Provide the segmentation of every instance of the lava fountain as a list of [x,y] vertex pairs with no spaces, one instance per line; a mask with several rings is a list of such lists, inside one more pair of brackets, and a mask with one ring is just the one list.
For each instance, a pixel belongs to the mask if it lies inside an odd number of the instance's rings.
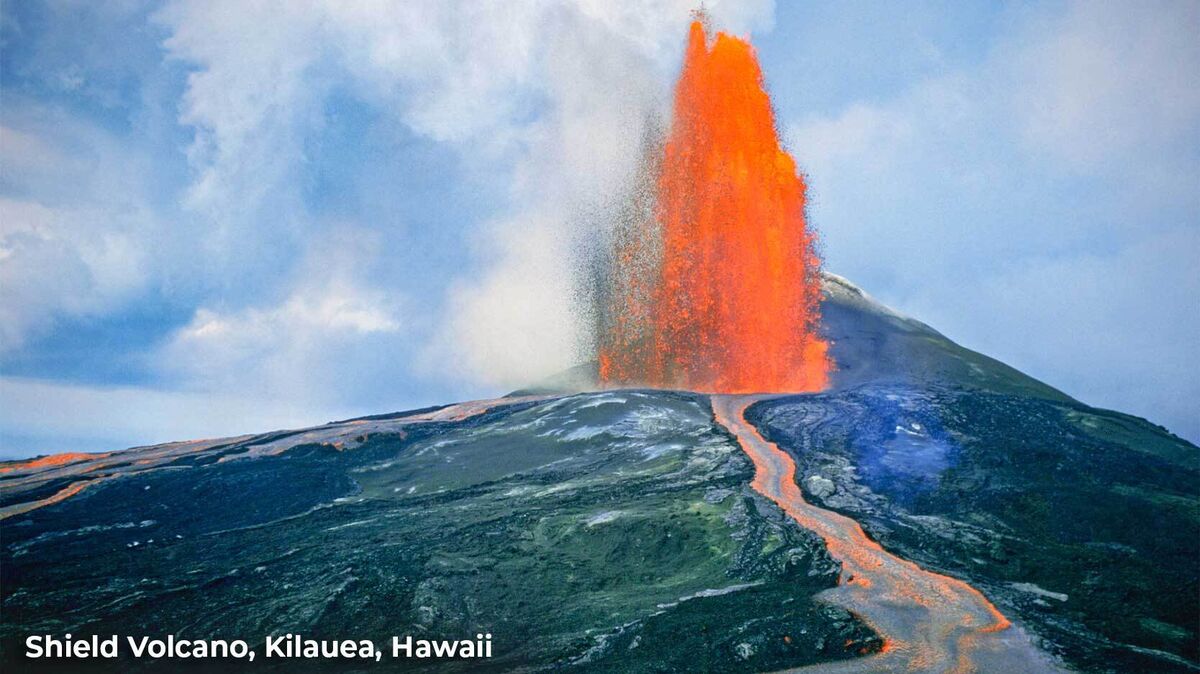
[[703,21],[691,25],[682,71],[676,87],[671,124],[664,142],[650,152],[646,167],[649,203],[635,208],[614,234],[605,291],[601,295],[598,347],[600,381],[608,386],[635,385],[725,393],[817,391],[826,387],[830,366],[826,344],[819,336],[819,260],[805,218],[805,184],[792,157],[781,146],[770,101],[752,45],[720,31],[711,41]]

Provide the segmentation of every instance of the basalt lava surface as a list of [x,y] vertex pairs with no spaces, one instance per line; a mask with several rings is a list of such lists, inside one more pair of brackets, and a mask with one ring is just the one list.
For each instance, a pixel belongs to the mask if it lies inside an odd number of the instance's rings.
[[[493,634],[495,658],[484,662],[392,661],[390,668],[436,671],[506,671],[559,666],[586,671],[762,671],[854,657],[881,646],[875,634],[843,609],[816,601],[813,595],[836,584],[839,569],[821,542],[751,490],[752,463],[713,421],[707,397],[669,392],[623,391],[580,395],[516,397],[342,422],[300,431],[127,450],[81,462],[13,464],[1,482],[3,542],[0,552],[0,670],[30,671],[19,644],[30,633],[178,635],[182,638],[240,638],[259,644],[266,634],[302,633],[309,638],[364,638],[384,645],[393,633],[454,639],[484,631]],[[232,662],[221,668],[341,671],[362,666],[349,661],[262,661]],[[96,665],[116,670],[175,671],[179,661],[123,661]],[[82,485],[72,496],[56,498],[69,485]]]

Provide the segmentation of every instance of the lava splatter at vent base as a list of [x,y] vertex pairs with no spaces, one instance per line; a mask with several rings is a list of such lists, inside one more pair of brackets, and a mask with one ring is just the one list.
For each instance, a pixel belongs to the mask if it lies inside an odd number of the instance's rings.
[[653,204],[618,228],[614,239],[609,285],[602,303],[599,336],[600,380],[608,385],[640,385],[725,393],[815,391],[825,388],[830,367],[826,343],[815,333],[819,319],[819,260],[805,222],[805,185],[791,156],[780,146],[771,105],[754,51],[747,41],[719,32],[710,44],[702,21],[692,23],[683,69],[675,93],[673,117],[666,141],[651,162]]

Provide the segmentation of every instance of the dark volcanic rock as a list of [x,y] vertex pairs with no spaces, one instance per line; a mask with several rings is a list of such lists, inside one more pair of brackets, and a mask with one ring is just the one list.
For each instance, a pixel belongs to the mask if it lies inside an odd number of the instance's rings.
[[931,569],[967,580],[988,595],[1006,614],[1042,636],[1046,647],[1087,672],[1196,672],[1200,658],[1200,449],[1144,420],[1082,404],[994,360],[959,347],[925,325],[887,310],[843,280],[829,277],[824,311],[839,369],[830,392],[765,401],[749,409],[749,419],[797,460],[799,481],[811,501],[854,518],[887,549]]
[[[92,481],[75,497],[4,519],[0,566],[3,605],[0,638],[3,671],[28,671],[20,643],[30,633],[112,634],[247,639],[260,651],[253,669],[357,669],[355,662],[262,660],[263,637],[293,632],[313,638],[366,638],[385,648],[391,635],[457,639],[493,633],[496,658],[482,663],[489,670],[565,665],[605,671],[693,670],[758,671],[846,657],[879,648],[878,638],[847,615],[831,619],[811,596],[835,584],[839,569],[819,541],[749,489],[752,465],[714,425],[704,397],[654,392],[616,392],[521,402],[462,421],[416,422],[401,414],[347,421],[283,437],[277,434],[208,445],[177,455],[175,445],[128,451],[115,463],[97,462],[89,472],[5,475],[0,487],[9,506],[50,495],[64,482]],[[390,669],[479,670],[480,663],[389,660]],[[126,661],[108,666],[122,671],[135,667],[173,671],[181,661]]]

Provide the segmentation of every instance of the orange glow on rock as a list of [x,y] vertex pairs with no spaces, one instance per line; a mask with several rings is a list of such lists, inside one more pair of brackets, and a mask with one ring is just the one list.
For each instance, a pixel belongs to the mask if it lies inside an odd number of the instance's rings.
[[39,458],[3,466],[0,466],[0,474],[22,470],[28,470],[46,468],[68,464],[86,460],[104,457],[108,454],[93,454],[70,452],[51,455]]
[[[771,104],[753,48],[747,41],[719,32],[710,44],[702,21],[692,23],[682,71],[676,89],[671,127],[661,152],[652,162],[655,172],[653,215],[632,235],[618,236],[612,260],[616,282],[603,310],[609,317],[599,336],[600,382],[610,385],[637,385],[728,393],[817,391],[826,388],[830,367],[826,343],[817,336],[820,262],[805,221],[805,185],[792,158],[780,145]],[[630,271],[650,258],[651,271]]]

